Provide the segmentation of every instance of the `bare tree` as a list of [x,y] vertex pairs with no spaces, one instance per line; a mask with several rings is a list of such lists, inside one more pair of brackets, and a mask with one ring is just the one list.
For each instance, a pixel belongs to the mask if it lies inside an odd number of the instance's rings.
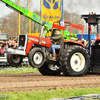
[[[81,24],[85,25],[84,21],[81,19],[81,15],[79,15],[75,13],[69,13],[68,11],[64,10],[64,21],[70,21],[74,24]],[[73,33],[74,33],[78,34],[83,33],[77,29],[73,29],[72,32]],[[66,31],[70,31],[70,27],[66,27]],[[86,25],[84,30],[86,33],[87,28]]]
[[[32,32],[35,33],[40,33],[41,29],[41,25],[40,25],[37,23],[33,21],[32,22]],[[40,11],[36,10],[35,9],[34,13],[40,16]]]
[[[9,36],[10,37],[14,35],[18,35],[19,21],[19,14],[15,12],[12,12],[0,20],[0,30],[5,30],[5,31]],[[79,17],[81,16],[75,13],[69,13],[68,11],[64,10],[64,21],[71,21],[75,24],[84,24],[84,21],[81,21],[83,20]],[[25,34],[29,32],[29,18],[28,18],[23,15],[21,15],[21,34]],[[37,23],[33,21],[32,22],[32,33],[35,33],[40,32],[41,28],[41,27],[42,26]],[[29,0],[21,0],[21,4],[20,5],[25,8],[28,9],[29,9]],[[40,10],[39,10],[33,9],[35,10],[31,10],[38,15],[40,15]],[[16,4],[19,4],[19,0],[14,0]],[[80,32],[78,30],[73,30],[76,32],[73,32],[79,34]],[[66,30],[69,30],[70,26],[69,28],[66,28]],[[86,27],[85,30],[86,32]]]
[[18,35],[18,16],[16,12],[13,12],[9,14],[3,18],[2,17],[2,21],[1,30],[4,30],[9,36],[10,37],[15,36],[13,35]]

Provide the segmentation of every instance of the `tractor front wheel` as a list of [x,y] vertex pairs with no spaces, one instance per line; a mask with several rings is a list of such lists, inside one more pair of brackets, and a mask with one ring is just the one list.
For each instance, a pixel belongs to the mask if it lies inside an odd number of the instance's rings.
[[41,67],[44,63],[44,59],[45,61],[44,57],[44,53],[41,48],[33,48],[29,53],[29,57],[28,55],[29,59],[29,62],[32,67],[37,68]]

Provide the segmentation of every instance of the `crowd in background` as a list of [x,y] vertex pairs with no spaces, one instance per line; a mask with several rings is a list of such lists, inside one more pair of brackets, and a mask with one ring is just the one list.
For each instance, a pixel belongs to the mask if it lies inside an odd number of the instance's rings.
[[[5,46],[7,48],[16,48],[18,45],[18,38],[16,37],[11,37],[13,38],[9,38],[9,40],[5,41],[0,40],[0,56],[4,56],[4,50]],[[87,52],[89,48],[89,40],[86,40],[82,39],[82,42],[84,45]],[[90,44],[91,45],[93,45],[95,42],[95,40],[91,39]],[[76,38],[76,39],[77,42],[81,42],[81,39],[80,38]],[[100,38],[100,34],[97,34],[96,37],[96,39]]]
[[[5,47],[8,48],[15,48],[15,50],[18,45],[18,38],[14,37],[12,38],[8,39],[10,40],[4,41],[0,40],[0,57],[3,57],[4,55],[4,51]],[[84,44],[86,50],[88,51],[89,43],[89,41],[87,40],[82,39],[82,43]],[[92,38],[90,42],[91,44],[89,45],[93,45],[94,41],[95,42]],[[81,39],[79,38],[76,39],[77,42],[81,42]]]
[[[82,42],[86,48],[89,44],[89,40],[85,40],[83,37]],[[90,45],[94,45],[92,44],[96,41],[92,39],[91,38]],[[77,42],[81,42],[81,38],[77,38],[76,40]]]
[[0,57],[4,57],[5,49],[6,48],[16,48],[18,45],[18,38],[14,37],[13,38],[9,38],[9,40],[4,41],[0,40]]
[[[15,48],[16,49],[18,45],[18,38],[17,37],[13,37],[13,38],[8,39],[10,40],[4,41],[0,40],[0,57],[5,57],[5,54],[8,54],[6,53],[5,52],[5,48]],[[86,40],[82,39],[82,43],[83,43],[87,52],[89,51],[89,40]],[[94,45],[96,41],[92,39],[91,38],[90,45]],[[100,34],[97,34],[96,36],[97,37],[95,38],[100,40]],[[81,42],[81,39],[79,38],[76,39],[77,42]],[[9,66],[9,63],[7,66],[7,62],[6,64],[6,67]],[[0,66],[4,65],[4,62],[2,65],[2,62]],[[99,45],[100,45],[100,44],[99,43]]]

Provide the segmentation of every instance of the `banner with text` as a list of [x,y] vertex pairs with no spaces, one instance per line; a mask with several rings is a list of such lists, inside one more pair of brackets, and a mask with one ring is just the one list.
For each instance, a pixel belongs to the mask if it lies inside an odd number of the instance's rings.
[[60,8],[61,0],[41,0],[42,13],[41,18],[42,21],[57,21],[61,19],[61,12]]

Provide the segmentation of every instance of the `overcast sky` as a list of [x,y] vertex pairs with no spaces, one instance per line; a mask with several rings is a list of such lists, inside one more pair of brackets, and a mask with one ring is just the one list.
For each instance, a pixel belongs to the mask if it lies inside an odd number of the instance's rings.
[[[82,14],[88,14],[90,12],[97,12],[95,13],[100,14],[100,7],[99,3],[100,5],[100,0],[63,0],[64,5],[64,9],[70,12],[71,13],[77,13],[81,15]],[[0,17],[3,17],[8,14],[12,11],[14,11],[9,8],[4,5],[6,4],[3,4],[0,0]],[[33,4],[32,2],[32,6],[35,10],[36,9],[40,10],[40,0],[32,0]]]

